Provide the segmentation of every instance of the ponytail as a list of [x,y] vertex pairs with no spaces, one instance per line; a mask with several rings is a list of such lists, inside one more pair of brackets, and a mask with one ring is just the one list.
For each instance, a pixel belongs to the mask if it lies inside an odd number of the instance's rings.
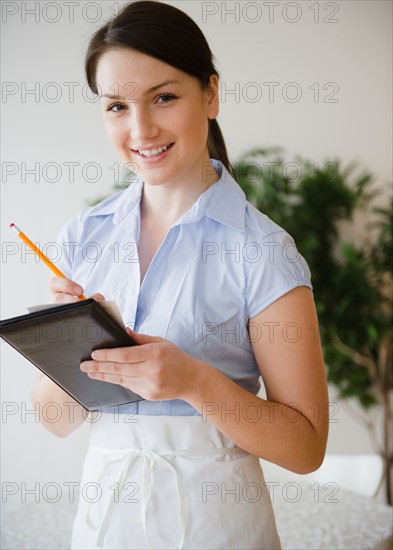
[[229,160],[225,143],[220,127],[216,119],[209,120],[208,148],[210,157],[218,160],[222,162],[222,163],[231,175],[234,176],[234,171],[232,166]]

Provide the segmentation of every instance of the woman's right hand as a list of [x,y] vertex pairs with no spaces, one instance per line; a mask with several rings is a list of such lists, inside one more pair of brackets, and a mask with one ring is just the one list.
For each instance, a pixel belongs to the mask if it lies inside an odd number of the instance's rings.
[[[79,285],[71,280],[64,277],[60,277],[56,276],[50,280],[50,289],[52,296],[49,303],[68,303],[77,302],[80,300],[79,296],[83,295],[83,288]],[[104,301],[105,299],[103,295],[98,293],[96,293],[88,298],[92,298],[98,301]]]

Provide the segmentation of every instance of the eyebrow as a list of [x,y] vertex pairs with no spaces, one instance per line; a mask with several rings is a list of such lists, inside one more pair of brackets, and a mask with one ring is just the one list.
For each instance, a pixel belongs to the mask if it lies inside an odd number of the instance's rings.
[[[158,90],[158,89],[170,84],[180,84],[180,81],[174,80],[168,80],[161,83],[152,87],[142,94],[145,96],[154,92]],[[121,96],[117,95],[105,94],[103,94],[98,97],[100,98],[105,97],[107,98],[116,100],[117,99],[125,99]]]

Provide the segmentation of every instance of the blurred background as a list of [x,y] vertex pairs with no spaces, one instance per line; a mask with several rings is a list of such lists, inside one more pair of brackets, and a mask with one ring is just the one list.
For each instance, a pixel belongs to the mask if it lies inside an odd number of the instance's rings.
[[[342,183],[339,191],[354,190],[345,215],[337,215],[335,243],[349,242],[367,256],[381,233],[368,225],[381,219],[374,208],[388,209],[391,200],[392,160],[392,2],[383,0],[324,2],[213,2],[180,1],[167,2],[187,12],[203,30],[215,55],[221,78],[221,111],[218,119],[233,163],[239,168],[258,158],[260,163],[279,160],[276,184],[285,186],[284,199],[301,187],[307,175],[303,158],[318,172],[332,167]],[[83,60],[90,35],[124,5],[112,0],[85,2],[2,2],[2,71],[1,290],[1,319],[23,314],[27,306],[48,302],[49,271],[24,249],[7,226],[13,221],[52,258],[56,248],[51,246],[64,222],[96,198],[110,194],[123,179],[125,171],[105,135],[98,102],[88,89],[83,75]],[[2,481],[8,483],[4,502],[10,507],[21,504],[21,487],[78,481],[87,444],[87,424],[65,439],[54,438],[35,420],[29,393],[38,371],[1,342],[1,459]],[[368,479],[360,493],[386,503],[386,486],[377,491],[382,471],[377,449],[385,448],[384,411],[391,410],[391,391],[385,389],[385,408],[375,380],[367,380],[367,367],[360,361],[357,372],[364,385],[334,375],[330,387],[330,434],[327,452],[330,457],[357,457],[362,461],[361,479]],[[266,174],[243,177],[242,184],[259,207],[274,210],[274,206],[260,190],[266,183]],[[365,329],[372,341],[371,360],[377,363],[381,332],[374,325]],[[334,474],[343,486],[355,462]],[[387,385],[391,382],[389,360],[384,355]],[[376,399],[365,400],[360,399],[365,387]],[[372,175],[367,180],[368,196],[361,184],[365,173]],[[274,147],[282,147],[281,153],[266,153]],[[382,329],[391,338],[391,328],[384,325]],[[357,358],[352,355],[350,367],[355,368]],[[248,154],[255,149],[261,150],[255,158]],[[356,311],[356,301],[345,306]],[[361,485],[358,478],[348,489]],[[351,386],[345,399],[339,395]],[[347,174],[342,171],[355,162]],[[385,279],[388,297],[390,282]],[[330,188],[332,201],[336,191]]]

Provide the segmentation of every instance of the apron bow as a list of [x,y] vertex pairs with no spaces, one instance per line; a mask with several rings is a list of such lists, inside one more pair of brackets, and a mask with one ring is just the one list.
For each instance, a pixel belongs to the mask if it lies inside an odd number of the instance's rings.
[[[228,454],[249,454],[238,447],[224,448],[196,449],[176,451],[160,454],[150,449],[142,449],[138,448],[115,450],[96,448],[95,446],[95,450],[110,456],[107,461],[97,481],[100,486],[105,477],[110,466],[120,461],[124,461],[124,463],[117,480],[119,488],[123,487],[130,467],[136,459],[142,458],[144,462],[143,483],[141,513],[141,521],[143,529],[151,548],[153,548],[147,532],[146,521],[147,523],[147,508],[151,492],[151,472],[155,464],[160,464],[172,473],[175,479],[179,506],[179,524],[180,538],[178,548],[182,550],[185,538],[185,521],[184,490],[180,476],[176,469],[164,456],[172,456],[179,455],[184,456],[207,455],[214,456]],[[97,538],[97,546],[102,547],[105,535],[110,522],[116,500],[115,494],[113,491],[111,497],[108,502],[101,525],[99,527],[94,524],[90,516],[90,506],[86,515],[86,522],[90,529],[94,531],[98,531]]]

